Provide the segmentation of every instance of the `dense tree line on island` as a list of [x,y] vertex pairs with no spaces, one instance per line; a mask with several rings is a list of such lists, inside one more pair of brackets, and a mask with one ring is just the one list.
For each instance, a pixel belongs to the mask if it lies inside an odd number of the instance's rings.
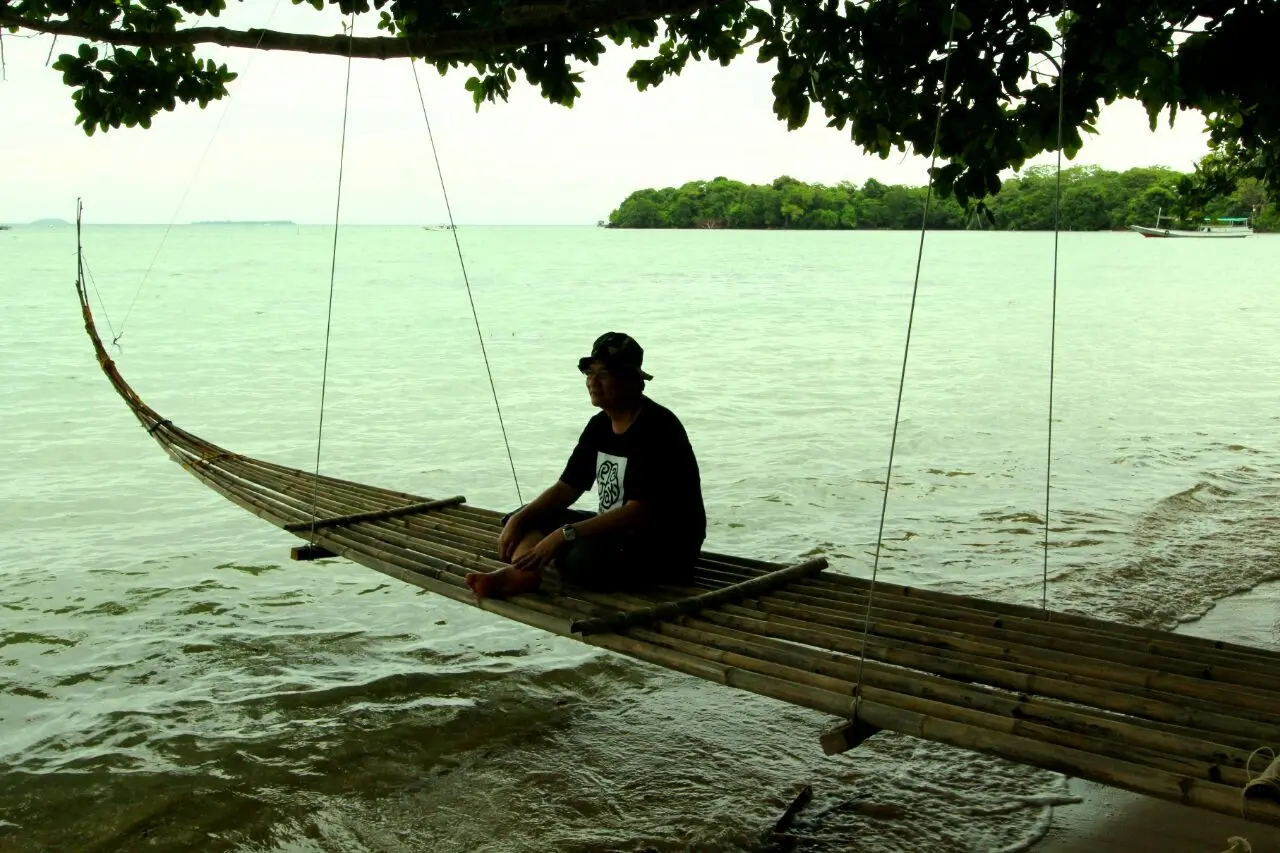
[[[860,186],[847,181],[834,185],[808,184],[784,175],[767,185],[747,184],[722,177],[661,189],[644,189],[631,193],[603,224],[617,228],[831,229],[920,229],[928,189],[923,186],[887,185],[871,178]],[[1162,167],[1147,167],[1115,172],[1085,165],[1062,170],[1061,230],[1088,231],[1121,229],[1131,224],[1154,224],[1158,212],[1167,217],[1181,206],[1177,187],[1187,174]],[[1056,179],[1054,167],[1032,167],[1004,182],[997,194],[986,202],[991,218],[960,206],[954,197],[932,198],[928,226],[933,229],[995,228],[1001,230],[1052,230]],[[1188,218],[1249,216],[1256,230],[1280,231],[1280,216],[1257,180],[1241,180],[1232,193],[1214,198]]]

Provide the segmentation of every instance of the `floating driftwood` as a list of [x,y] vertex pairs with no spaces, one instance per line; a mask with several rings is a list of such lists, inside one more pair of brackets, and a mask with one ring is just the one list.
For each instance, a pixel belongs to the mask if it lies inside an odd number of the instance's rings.
[[81,277],[78,286],[85,325],[104,373],[148,433],[187,471],[229,501],[308,542],[294,551],[305,557],[336,555],[469,606],[652,664],[849,720],[822,738],[827,751],[841,751],[882,729],[985,753],[1203,809],[1233,814],[1280,826],[1280,762],[1251,782],[1250,758],[1260,749],[1280,747],[1280,654],[1250,647],[882,582],[876,585],[828,570],[820,559],[792,566],[703,552],[688,586],[659,586],[643,594],[596,594],[561,584],[551,572],[542,591],[505,600],[477,600],[463,581],[467,571],[496,569],[501,514],[453,498],[435,499],[305,472],[228,451],[176,426],[149,407],[122,378],[96,331]]

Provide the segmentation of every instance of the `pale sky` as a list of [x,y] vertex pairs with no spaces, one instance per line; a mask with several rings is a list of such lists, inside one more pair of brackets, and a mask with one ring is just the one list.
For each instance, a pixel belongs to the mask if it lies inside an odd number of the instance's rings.
[[[509,101],[473,109],[463,69],[442,78],[433,70],[419,67],[456,220],[464,224],[594,224],[633,190],[721,176],[762,184],[784,174],[808,181],[924,184],[927,161],[899,154],[886,160],[862,153],[815,108],[808,126],[792,133],[771,113],[771,68],[748,54],[725,69],[712,62],[691,63],[682,76],[642,94],[624,76],[638,54],[609,44],[600,66],[585,68],[582,99],[572,110],[547,103],[522,80]],[[286,219],[310,224],[333,221],[346,59],[204,47],[198,51],[240,72],[228,98],[209,106],[183,105],[156,118],[150,130],[121,128],[87,138],[75,122],[71,91],[45,62],[52,37],[21,38],[5,34],[6,81],[0,84],[0,161],[6,164],[0,199],[0,222],[19,223],[46,217],[73,219],[76,196],[83,196],[99,223],[163,223],[208,219]],[[341,221],[354,224],[430,224],[446,220],[409,61],[357,60],[353,66]],[[1117,169],[1160,164],[1187,171],[1206,152],[1203,120],[1196,114],[1181,114],[1175,128],[1149,132],[1145,113],[1137,103],[1119,102],[1103,110],[1098,137],[1089,137],[1075,162]],[[338,32],[340,18],[281,0],[254,0],[233,6],[217,24],[310,32]],[[376,35],[374,17],[357,22],[357,35]],[[75,50],[75,41],[60,38],[54,55]]]

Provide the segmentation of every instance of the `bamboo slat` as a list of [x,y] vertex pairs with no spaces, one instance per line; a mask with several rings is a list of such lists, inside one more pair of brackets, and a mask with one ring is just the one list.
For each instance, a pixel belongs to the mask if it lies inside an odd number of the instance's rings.
[[[910,613],[947,620],[987,629],[1000,629],[1074,641],[1085,641],[1107,648],[1121,649],[1197,663],[1214,678],[1213,667],[1244,669],[1262,678],[1261,673],[1272,673],[1280,679],[1280,659],[1273,653],[1261,653],[1256,648],[1244,653],[1220,646],[1225,644],[1190,635],[1161,635],[1158,640],[1150,639],[1148,630],[1101,623],[1108,628],[1101,629],[1095,624],[1080,625],[1073,621],[1060,620],[1057,612],[982,601],[980,607],[953,602],[936,601],[913,588],[918,594],[907,596],[883,595],[877,585],[876,604],[887,611]],[[865,605],[869,583],[831,571],[795,584],[789,593],[826,603],[822,606],[856,609],[860,616]],[[720,563],[721,570],[732,573],[734,568]],[[1010,608],[1018,609],[1018,613],[1009,613]]]
[[[1072,628],[1073,637],[1057,636],[1043,632],[1021,630],[983,620],[964,620],[952,617],[927,615],[874,603],[871,609],[872,618],[929,629],[961,632],[970,637],[983,638],[1005,645],[1028,646],[1090,659],[1107,661],[1146,670],[1157,669],[1167,674],[1252,688],[1268,692],[1280,689],[1280,681],[1276,676],[1235,667],[1188,661],[1184,656],[1174,657],[1129,649],[1115,643],[1099,642],[1096,636]],[[804,590],[771,590],[769,599],[788,604],[798,609],[847,617],[854,612],[860,620],[866,612],[866,598],[851,607],[809,594]],[[1280,709],[1280,694],[1272,707]]]
[[[867,630],[882,637],[905,640],[952,651],[973,653],[995,660],[1026,664],[1047,671],[1076,674],[1210,700],[1221,700],[1224,687],[1220,684],[1156,670],[1148,670],[1106,660],[1088,658],[1029,645],[991,642],[983,639],[971,639],[968,635],[955,631],[922,628],[890,621],[873,621]],[[860,620],[840,614],[818,613],[809,608],[799,608],[764,599],[742,601],[738,606],[802,621],[818,623],[836,628],[861,631],[863,627]],[[1256,688],[1233,686],[1231,690],[1233,705],[1268,713],[1280,706],[1280,695]]]
[[286,531],[293,532],[362,522],[388,519],[406,515],[431,511],[464,502],[466,497],[459,495],[450,498],[427,501],[379,510],[371,510],[333,517],[316,519],[312,521],[295,522],[284,525]]
[[614,632],[627,628],[697,611],[766,591],[826,568],[828,564],[825,559],[819,558],[802,562],[795,565],[699,595],[679,600],[660,603],[645,609],[622,612],[612,616],[588,618],[574,621],[571,625],[571,632],[582,634]]

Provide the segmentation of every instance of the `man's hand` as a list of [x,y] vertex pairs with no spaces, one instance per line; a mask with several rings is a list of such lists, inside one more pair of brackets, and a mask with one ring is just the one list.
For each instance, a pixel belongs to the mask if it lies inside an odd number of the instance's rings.
[[499,559],[503,562],[510,562],[515,548],[525,535],[522,527],[520,514],[516,513],[509,518],[499,537],[498,544],[498,551]]
[[545,537],[513,563],[514,568],[525,571],[541,571],[558,553],[567,544],[561,531],[557,529]]

